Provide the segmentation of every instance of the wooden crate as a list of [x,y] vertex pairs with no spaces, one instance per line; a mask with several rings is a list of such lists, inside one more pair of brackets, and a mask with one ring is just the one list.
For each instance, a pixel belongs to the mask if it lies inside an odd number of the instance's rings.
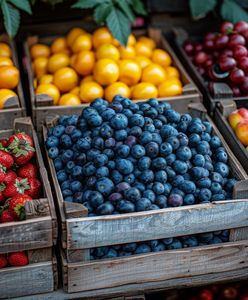
[[35,132],[30,118],[26,117],[26,118],[15,119],[13,129],[0,131],[0,138],[7,138],[12,134],[14,130],[18,130],[23,131],[33,138],[36,151],[36,163],[38,167],[40,180],[41,180],[43,189],[42,198],[34,200],[25,204],[26,216],[26,220],[18,222],[0,223],[0,253],[6,253],[10,252],[51,247],[56,243],[57,235],[57,225],[55,209],[48,176],[45,168],[37,136]]
[[[1,129],[7,129],[12,128],[13,124],[15,118],[18,118],[26,116],[26,107],[23,92],[21,81],[21,77],[20,75],[20,80],[18,85],[16,89],[16,93],[18,96],[11,97],[5,102],[4,109],[0,109],[0,119]],[[17,53],[16,45],[14,41],[8,39],[7,35],[3,34],[1,35],[0,36],[0,42],[4,42],[9,44],[11,48],[12,52],[12,59],[14,63],[14,64],[20,71],[19,67]]]
[[205,101],[204,103],[208,109],[209,112],[213,113],[215,109],[218,102],[222,100],[248,100],[248,97],[234,97],[231,88],[225,83],[221,83],[221,82],[213,84],[213,96],[210,92],[203,78],[199,73],[189,57],[187,55],[182,47],[184,42],[189,39],[197,40],[201,37],[195,37],[197,36],[190,37],[184,29],[180,28],[173,28],[173,38],[171,39],[172,43],[175,47],[179,56],[184,64],[185,67],[188,71],[199,88],[203,96]]
[[[87,209],[81,204],[64,202],[52,160],[47,157],[49,169],[55,191],[61,225],[61,251],[64,285],[64,290],[70,293],[79,292],[86,297],[92,295],[93,291],[95,296],[115,292],[133,292],[150,290],[161,287],[171,287],[175,285],[196,285],[197,281],[214,275],[217,282],[222,279],[226,271],[230,273],[229,277],[234,276],[247,276],[248,262],[246,258],[248,251],[247,241],[248,237],[248,221],[247,217],[248,201],[247,175],[237,160],[211,120],[206,114],[203,106],[198,103],[190,105],[186,111],[208,120],[212,123],[214,131],[220,138],[230,157],[229,162],[233,175],[239,179],[234,189],[233,200],[213,202],[208,204],[203,204],[158,210],[108,216],[87,217]],[[89,249],[96,247],[181,236],[220,230],[231,229],[230,242],[223,244],[171,251],[166,251],[122,258],[89,261]],[[48,121],[48,127],[54,125],[55,119]],[[46,138],[47,130],[44,126],[44,138]]]
[[214,116],[215,122],[222,134],[231,149],[246,171],[248,174],[248,153],[245,148],[236,136],[227,119],[230,113],[237,109],[237,107],[248,107],[248,102],[243,100],[238,101],[226,100],[222,100],[217,104],[217,108],[215,111]]
[[[35,95],[33,84],[34,74],[31,65],[31,59],[29,50],[30,46],[31,46],[39,41],[40,43],[50,44],[55,37],[53,36],[38,38],[38,36],[31,36],[25,41],[24,46],[25,57],[27,74],[28,76],[32,110],[32,115],[34,123],[39,134],[41,131],[42,125],[48,115],[61,115],[69,113],[74,114],[80,114],[83,107],[88,106],[88,104],[84,104],[77,106],[54,106],[52,98],[45,94]],[[181,111],[182,103],[188,104],[192,102],[200,102],[202,97],[199,91],[177,57],[167,41],[162,34],[161,30],[150,28],[147,32],[148,36],[152,38],[157,42],[158,46],[166,50],[171,56],[173,60],[173,64],[179,69],[181,75],[181,79],[183,83],[183,94],[177,97],[159,98],[162,100],[166,100],[171,103],[176,110]],[[136,31],[136,35],[146,34],[146,31]]]
[[[27,252],[29,260],[29,264],[25,266],[21,267],[7,267],[0,270],[0,287],[1,291],[0,295],[0,299],[8,299],[14,297],[18,297],[30,295],[36,295],[36,294],[52,292],[56,289],[57,283],[57,263],[55,257],[52,256],[52,248],[43,248],[45,249],[28,250]],[[36,299],[36,296],[31,296],[35,299]]]

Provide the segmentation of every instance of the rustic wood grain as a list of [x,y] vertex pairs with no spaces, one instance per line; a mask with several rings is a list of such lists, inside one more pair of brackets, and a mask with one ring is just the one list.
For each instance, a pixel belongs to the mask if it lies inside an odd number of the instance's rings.
[[[9,297],[19,297],[25,295],[35,295],[35,294],[51,292],[54,290],[53,277],[53,269],[52,262],[43,262],[41,263],[34,264],[21,267],[11,267],[0,270],[0,299],[5,299]],[[36,299],[36,296],[31,296],[35,299]]]
[[79,203],[75,203],[67,202],[63,201],[63,204],[66,218],[68,219],[70,218],[74,218],[87,217],[88,215],[88,209],[83,205]]
[[248,264],[247,256],[248,254],[248,243],[244,242],[228,243],[220,245],[216,245],[171,251],[166,251],[141,255],[137,255],[129,257],[95,261],[87,263],[74,263],[68,264],[68,293],[83,291],[95,290],[103,288],[109,288],[126,285],[137,284],[142,284],[164,280],[168,280],[187,277],[190,281],[190,276],[204,275],[237,270],[247,268]]
[[25,209],[26,219],[34,219],[38,217],[50,216],[50,211],[49,204],[47,199],[37,199],[35,200],[26,202],[25,205]]
[[70,250],[66,249],[66,256],[69,264],[70,263],[76,262],[89,261],[90,259],[90,249],[84,249],[74,250]]
[[51,261],[53,259],[52,254],[52,248],[50,247],[51,248],[46,248],[36,249],[28,250],[27,252],[28,254],[29,264],[38,263],[47,261]]
[[248,200],[232,201],[218,202],[214,203],[163,209],[159,210],[118,215],[73,219],[67,219],[67,245],[68,249],[82,249],[107,245],[111,245],[120,243],[125,243],[180,236],[205,232],[248,226],[247,209],[248,211]]

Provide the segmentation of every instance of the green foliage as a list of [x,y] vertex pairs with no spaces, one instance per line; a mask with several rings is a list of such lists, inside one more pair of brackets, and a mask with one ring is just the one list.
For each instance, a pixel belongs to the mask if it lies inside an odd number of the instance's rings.
[[114,36],[122,45],[126,45],[130,32],[130,28],[131,22],[135,21],[135,14],[142,15],[147,15],[143,4],[141,0],[77,0],[77,2],[71,6],[74,8],[85,9],[94,9],[94,13],[93,16],[96,23],[100,25],[105,23]]
[[191,11],[192,17],[196,19],[198,19],[206,16],[207,14],[208,13],[214,9],[217,3],[217,0],[206,0],[202,1],[198,0],[189,0],[189,4]]

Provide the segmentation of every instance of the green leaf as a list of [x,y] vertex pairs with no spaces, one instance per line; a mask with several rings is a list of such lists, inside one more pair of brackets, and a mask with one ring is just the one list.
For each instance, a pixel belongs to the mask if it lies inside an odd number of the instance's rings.
[[98,0],[78,0],[78,1],[70,7],[74,8],[78,8],[85,9],[93,8],[97,5],[102,3],[106,1]]
[[5,28],[7,32],[10,37],[14,37],[16,34],[18,30],[20,23],[20,15],[19,11],[10,4],[5,1],[7,0],[2,0],[1,3],[1,8],[3,13],[4,23]]
[[191,12],[191,14],[194,19],[199,19],[205,17],[207,14],[208,13],[214,9],[217,3],[217,0],[203,0],[205,1],[197,0],[189,0],[189,4]]
[[8,2],[9,2],[21,10],[25,11],[26,12],[31,15],[32,13],[29,1],[27,0],[21,0],[23,1],[17,0],[8,0]]
[[94,19],[97,24],[101,24],[105,21],[107,17],[110,13],[113,7],[113,4],[111,3],[102,3],[95,8],[94,13]]
[[130,8],[127,2],[128,1],[119,1],[117,2],[116,2],[119,7],[122,11],[128,18],[132,23],[135,19],[135,16],[133,12]]
[[114,7],[113,8],[111,12],[108,16],[106,20],[108,28],[112,33],[115,38],[124,46],[126,46],[128,38],[128,37],[130,34],[130,23],[128,19],[118,8]]
[[247,12],[238,5],[235,1],[229,0],[224,0],[222,5],[221,8],[221,15],[224,20],[227,20],[232,22],[235,23],[241,20],[246,21],[248,21],[248,16]]
[[132,6],[135,13],[139,15],[145,15],[143,16],[147,15],[147,13],[144,6],[142,1],[138,0],[132,0],[131,3],[132,1]]

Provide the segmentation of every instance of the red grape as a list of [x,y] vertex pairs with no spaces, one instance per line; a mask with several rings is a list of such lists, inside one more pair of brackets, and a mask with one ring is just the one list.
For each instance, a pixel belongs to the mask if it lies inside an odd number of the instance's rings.
[[226,35],[221,35],[217,37],[215,41],[215,45],[216,49],[222,49],[227,46],[229,39],[230,38]]
[[235,66],[236,68],[236,60],[234,58],[230,57],[222,57],[218,62],[221,70],[223,71],[227,71],[232,70]]
[[245,45],[246,43],[245,39],[242,35],[238,34],[234,34],[230,37],[228,45],[231,48],[233,48],[238,45]]
[[241,45],[236,45],[238,46],[234,47],[233,51],[233,55],[235,59],[241,59],[239,58],[243,57],[247,56],[248,52],[246,48],[247,47],[245,47]]
[[203,42],[204,48],[209,49],[213,49],[215,46],[214,40],[204,40],[204,44]]
[[207,67],[211,67],[213,64],[213,60],[210,58],[209,57],[205,63],[206,68]]
[[242,58],[238,60],[238,64],[241,69],[246,73],[248,73],[248,57],[242,57]]
[[220,28],[220,32],[225,33],[226,33],[233,30],[234,26],[233,23],[229,22],[225,21],[227,22],[223,22]]
[[199,43],[196,43],[195,46],[195,51],[198,52],[202,51],[203,49],[203,45]]
[[188,55],[193,54],[194,50],[194,46],[193,43],[189,42],[185,42],[183,47],[185,51]]
[[234,69],[236,70],[231,71],[230,75],[230,79],[233,83],[238,84],[242,83],[245,77],[245,74],[243,70],[239,69]]
[[244,30],[246,31],[242,32],[243,37],[245,38],[246,42],[248,42],[248,30]]
[[248,23],[244,21],[241,21],[237,22],[234,26],[234,31],[239,32],[237,33],[241,33],[245,31],[246,30],[248,30]]
[[195,63],[198,65],[204,64],[207,60],[208,58],[208,56],[205,52],[201,51],[197,53],[194,58]]
[[231,49],[225,48],[227,49],[223,49],[222,53],[221,51],[221,56],[227,56],[232,57],[233,55],[233,51]]
[[216,36],[215,33],[209,32],[205,35],[204,39],[207,40],[211,40],[215,39]]
[[239,97],[241,95],[241,91],[240,90],[237,86],[233,86],[232,88],[233,96],[235,97]]
[[247,94],[248,92],[248,77],[244,77],[243,81],[240,86],[241,91]]

